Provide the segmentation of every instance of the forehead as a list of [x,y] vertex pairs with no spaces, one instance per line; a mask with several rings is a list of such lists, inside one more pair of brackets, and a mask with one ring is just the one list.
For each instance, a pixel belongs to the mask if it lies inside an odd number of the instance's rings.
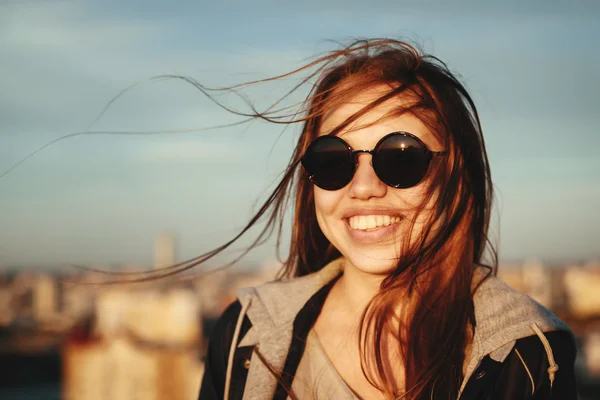
[[[342,136],[354,147],[353,141],[362,147],[368,145],[374,146],[380,138],[392,132],[403,131],[411,133],[418,137],[429,146],[437,146],[439,142],[436,136],[417,114],[410,112],[399,113],[411,107],[419,100],[416,95],[402,94],[384,102],[366,113],[340,131],[337,135]],[[329,134],[348,119],[391,90],[389,86],[382,85],[364,91],[342,103],[325,115],[319,131],[319,135]]]

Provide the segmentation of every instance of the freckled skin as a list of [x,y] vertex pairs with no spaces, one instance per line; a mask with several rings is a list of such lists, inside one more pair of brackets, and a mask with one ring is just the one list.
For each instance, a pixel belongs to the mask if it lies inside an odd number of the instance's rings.
[[[340,251],[347,261],[346,268],[355,268],[359,271],[368,275],[385,275],[395,267],[398,257],[405,242],[418,237],[423,228],[423,224],[429,216],[427,211],[416,214],[414,208],[423,201],[426,184],[425,180],[413,187],[405,189],[391,188],[379,180],[371,165],[371,154],[361,153],[358,157],[358,164],[352,181],[341,190],[329,191],[314,187],[314,196],[317,220],[322,231],[329,241]],[[339,134],[353,149],[373,149],[378,141],[384,136],[392,132],[401,131],[409,132],[420,138],[431,151],[442,151],[439,142],[421,120],[409,113],[396,117],[384,117],[392,110],[407,102],[401,97],[389,100],[366,114]],[[384,240],[374,243],[365,244],[353,239],[346,221],[342,214],[350,208],[365,208],[365,214],[368,215],[368,209],[378,208],[396,210],[406,218],[399,222],[393,234]],[[389,88],[375,88],[364,92],[338,108],[328,115],[321,126],[320,135],[326,134],[375,99],[383,94],[382,90],[389,90]],[[413,231],[408,239],[410,220],[416,222]]]

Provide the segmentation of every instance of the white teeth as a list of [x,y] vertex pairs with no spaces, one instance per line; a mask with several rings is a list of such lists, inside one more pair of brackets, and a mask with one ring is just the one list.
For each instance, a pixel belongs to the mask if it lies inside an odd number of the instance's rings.
[[367,229],[368,225],[367,221],[367,217],[363,216],[360,216],[358,219],[358,229],[365,230],[363,229]]
[[373,229],[379,227],[384,226],[388,226],[395,223],[399,222],[402,218],[396,216],[382,215],[358,215],[349,218],[349,224],[352,229],[365,230]]
[[366,217],[367,221],[367,229],[372,229],[378,226],[377,223],[376,216],[371,215]]

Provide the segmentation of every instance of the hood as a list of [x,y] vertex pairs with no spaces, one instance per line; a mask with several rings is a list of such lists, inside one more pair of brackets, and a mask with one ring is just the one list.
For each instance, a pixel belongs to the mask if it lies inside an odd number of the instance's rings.
[[[503,362],[512,350],[517,340],[523,338],[534,335],[538,335],[546,350],[550,364],[553,369],[555,365],[551,350],[543,332],[560,331],[571,332],[569,327],[546,308],[525,294],[512,288],[495,276],[486,277],[487,271],[479,267],[474,274],[473,284],[483,281],[473,296],[476,326],[471,346],[471,353],[469,359],[465,360],[464,379],[461,388],[461,393],[469,378],[480,362],[487,355],[497,362]],[[550,381],[554,379],[553,373],[550,373]]]
[[[470,356],[464,366],[465,377],[461,389],[461,393],[469,378],[480,362],[487,355],[499,362],[503,362],[510,352],[518,339],[537,334],[543,336],[542,332],[557,331],[570,331],[568,326],[541,305],[526,295],[512,288],[494,276],[488,276],[474,293],[474,301],[476,326],[471,346]],[[338,275],[343,269],[344,259],[340,258],[331,262],[319,271],[309,275],[284,281],[272,282],[253,288],[240,289],[237,294],[242,306],[238,326],[246,314],[253,325],[240,342],[238,347],[256,345],[262,356],[277,371],[282,371],[292,339],[294,318],[314,294]],[[269,369],[260,362],[252,362],[248,373],[247,382],[254,382],[245,389],[244,398],[259,398],[266,392],[271,393],[275,390],[277,383]],[[478,268],[474,276],[474,284],[485,278],[487,272],[482,268]],[[237,342],[237,333],[234,338],[233,344]]]

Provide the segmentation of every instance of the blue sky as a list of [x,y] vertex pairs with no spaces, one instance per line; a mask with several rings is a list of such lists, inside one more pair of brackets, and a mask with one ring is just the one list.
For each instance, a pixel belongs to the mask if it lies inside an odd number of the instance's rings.
[[[375,2],[307,0],[289,5],[270,1],[238,2],[155,2],[4,1],[0,9],[0,174],[38,147],[65,134],[86,130],[114,95],[130,85],[160,74],[188,75],[209,86],[221,86],[283,73],[301,65],[315,54],[333,47],[329,40],[343,41],[355,37],[409,37],[448,63],[451,69],[459,73],[479,106],[498,197],[494,215],[501,260],[535,257],[551,261],[597,258],[600,233],[600,135],[600,75],[600,5],[594,1],[520,1],[485,2],[473,1]],[[162,231],[176,234],[179,259],[193,257],[223,242],[241,227],[283,169],[299,130],[258,123],[239,127],[182,134],[130,136],[81,136],[52,145],[0,179],[0,267],[52,267],[68,263],[103,265],[125,262],[150,263],[153,238]],[[219,111],[197,91],[179,81],[146,82],[122,96],[92,128],[96,130],[172,130],[204,127],[237,121],[234,117]],[[263,105],[293,83],[292,79],[249,91],[253,99]],[[272,243],[253,251],[248,260],[255,263],[275,257]]]

